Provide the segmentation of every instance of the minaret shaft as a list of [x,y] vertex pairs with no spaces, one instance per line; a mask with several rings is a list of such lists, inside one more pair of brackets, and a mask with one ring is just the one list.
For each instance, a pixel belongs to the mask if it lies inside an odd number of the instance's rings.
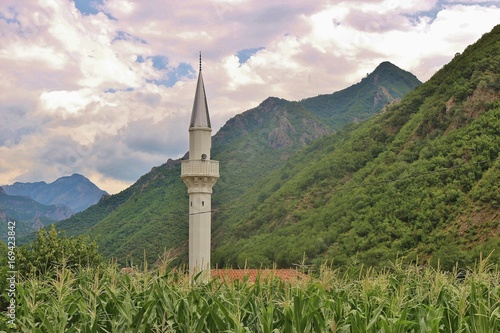
[[211,194],[207,193],[193,193],[189,195],[190,205],[189,214],[189,268],[191,276],[195,275],[202,272],[201,280],[204,281],[208,280],[209,276],[211,260],[210,261],[211,247],[211,221],[210,217],[211,213]]

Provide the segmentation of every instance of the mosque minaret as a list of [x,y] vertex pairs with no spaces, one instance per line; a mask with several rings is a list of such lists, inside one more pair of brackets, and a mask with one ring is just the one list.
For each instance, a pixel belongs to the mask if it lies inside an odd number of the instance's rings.
[[209,280],[210,276],[211,234],[211,200],[212,188],[219,178],[219,162],[211,159],[211,135],[212,131],[202,73],[200,52],[200,63],[199,72],[189,129],[189,160],[182,160],[181,177],[188,188],[189,200],[189,270],[191,278],[200,273],[198,280],[205,282]]

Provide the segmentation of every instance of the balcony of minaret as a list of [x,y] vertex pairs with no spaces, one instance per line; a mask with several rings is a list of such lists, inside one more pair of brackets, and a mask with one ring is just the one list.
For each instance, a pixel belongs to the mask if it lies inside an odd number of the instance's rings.
[[183,160],[181,166],[181,177],[188,187],[188,192],[192,193],[195,192],[199,192],[212,193],[212,187],[216,182],[219,177],[219,161],[209,160]]
[[194,176],[206,176],[219,178],[219,161],[209,160],[183,160],[181,166],[181,177]]

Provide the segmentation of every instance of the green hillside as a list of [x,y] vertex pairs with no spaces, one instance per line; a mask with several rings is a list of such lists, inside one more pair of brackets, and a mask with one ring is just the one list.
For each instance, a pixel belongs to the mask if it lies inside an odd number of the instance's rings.
[[[132,258],[137,261],[142,261],[145,249],[149,261],[153,263],[164,249],[174,249],[180,260],[184,260],[187,249],[187,191],[180,178],[180,161],[170,161],[165,164],[154,168],[130,187],[118,194],[113,195],[84,211],[58,224],[58,228],[65,230],[70,235],[86,233],[96,238],[103,253],[108,256],[118,257],[121,262]],[[284,164],[290,156],[307,145],[332,131],[333,127],[329,126],[327,121],[305,107],[302,102],[293,102],[271,96],[255,108],[233,117],[221,128],[213,138],[211,158],[221,161],[220,170],[221,177],[214,188],[213,203],[214,208],[238,198],[270,172]],[[375,82],[370,93],[374,99],[379,88],[378,82],[386,83],[385,75],[393,77],[395,86],[406,86],[398,81],[398,72],[405,72],[395,66],[390,67],[389,71],[380,71],[380,66],[370,75],[379,77],[379,81]],[[327,99],[331,105],[330,119],[343,118],[342,114],[336,114],[335,106],[340,102],[335,95],[327,95]],[[352,98],[359,96],[356,89],[351,89]],[[356,112],[362,114],[366,111],[361,107]],[[409,92],[411,88],[405,88],[401,91]],[[378,112],[384,105],[379,105]]]
[[221,207],[217,212],[213,261],[220,266],[256,266],[276,264],[280,267],[289,267],[304,260],[309,265],[332,259],[335,264],[343,264],[354,257],[369,265],[380,265],[399,256],[430,261],[448,269],[457,261],[466,265],[478,257],[480,251],[489,252],[495,250],[496,259],[500,259],[500,158],[500,25],[490,32],[440,70],[427,82],[382,113],[358,125],[352,125],[336,134],[323,137],[289,159],[284,166],[266,177],[239,199]]
[[389,62],[383,62],[371,73],[369,74],[358,83],[343,90],[331,94],[321,95],[300,101],[305,107],[322,119],[333,129],[338,130],[342,128],[348,123],[360,121],[369,118],[378,112],[389,103],[396,101],[421,84],[421,82],[411,73],[400,69],[396,66]]
[[281,165],[292,154],[305,145],[331,132],[325,124],[299,103],[273,97],[269,97],[257,107],[235,116],[226,123],[213,138],[212,155],[214,159],[220,161],[220,171],[221,177],[215,187],[213,199],[215,205],[229,201],[242,194],[270,171]]

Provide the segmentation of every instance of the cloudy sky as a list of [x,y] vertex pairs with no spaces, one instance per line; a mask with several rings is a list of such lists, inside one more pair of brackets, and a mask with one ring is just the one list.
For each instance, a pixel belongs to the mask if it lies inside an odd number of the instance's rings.
[[202,50],[204,78],[214,134],[231,117],[257,105],[269,95],[295,100],[340,90],[356,83],[383,61],[388,61],[415,74],[422,81],[426,81],[458,52],[462,51],[500,22],[500,1],[444,0],[350,0],[346,1],[250,0],[0,0],[0,184],[43,180],[50,182],[59,177],[77,172],[83,174],[108,192],[115,193],[127,187],[153,167],[183,155],[188,149],[188,126],[193,100],[198,67],[198,52]]

